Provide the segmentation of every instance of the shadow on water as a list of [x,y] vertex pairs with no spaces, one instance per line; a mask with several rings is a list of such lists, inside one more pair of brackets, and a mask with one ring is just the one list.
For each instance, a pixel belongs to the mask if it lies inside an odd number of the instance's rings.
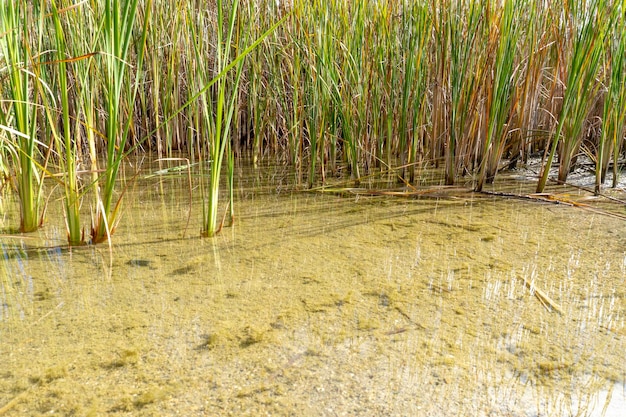
[[138,183],[127,197],[124,216],[109,251],[108,246],[62,249],[63,226],[52,221],[33,240],[3,240],[3,257],[0,266],[0,415],[252,415],[579,416],[617,415],[624,403],[625,300],[623,288],[626,268],[623,221],[572,208],[473,195],[446,199],[410,199],[337,195],[292,191],[284,172],[258,174],[242,172],[235,224],[213,239],[200,239],[200,199],[193,199],[190,229],[183,238],[189,207],[186,182],[178,176]]

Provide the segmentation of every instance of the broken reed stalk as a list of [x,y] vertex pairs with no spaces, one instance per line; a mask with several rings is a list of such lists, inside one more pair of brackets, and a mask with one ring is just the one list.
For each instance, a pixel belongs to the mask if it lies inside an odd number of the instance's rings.
[[563,311],[561,307],[544,292],[537,288],[534,284],[526,279],[522,276],[518,276],[524,283],[526,287],[530,290],[531,294],[534,294],[537,298],[544,306],[548,311],[555,311],[561,315],[563,315]]

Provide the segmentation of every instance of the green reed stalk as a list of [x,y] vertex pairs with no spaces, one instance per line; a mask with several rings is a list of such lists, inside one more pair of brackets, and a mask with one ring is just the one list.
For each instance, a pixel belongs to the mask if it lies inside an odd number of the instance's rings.
[[596,174],[595,191],[598,195],[607,175],[609,163],[612,153],[613,165],[613,174],[612,187],[616,187],[618,182],[618,160],[621,148],[623,144],[626,131],[626,18],[621,7],[615,7],[613,13],[622,12],[616,20],[614,32],[622,35],[608,38],[606,65],[611,67],[606,69],[606,73],[610,74],[603,110],[602,127],[602,132],[599,143],[596,161]]
[[[132,113],[138,85],[138,75],[135,84],[135,88],[131,90],[127,83],[127,76],[129,64],[129,52],[133,38],[133,31],[138,4],[138,0],[104,0],[104,17],[101,36],[106,74],[104,78],[104,97],[107,114],[105,133],[107,142],[106,165],[106,170],[102,187],[101,201],[97,203],[100,208],[97,213],[92,228],[92,238],[93,244],[109,240],[109,234],[113,232],[117,224],[120,204],[120,199],[113,205],[117,177],[122,160],[124,156],[132,120]],[[148,24],[144,22],[137,51],[137,67],[141,69]],[[128,114],[126,120],[123,118],[125,110]],[[145,18],[147,22],[149,14],[147,12]]]
[[[432,62],[434,67],[430,72],[432,76],[430,83],[432,87],[430,143],[424,146],[430,160],[435,161],[435,166],[439,167],[440,145],[443,137],[447,138],[449,134],[448,115],[448,102],[446,95],[449,85],[449,41],[450,35],[449,24],[450,4],[448,0],[440,2],[432,0],[430,8],[433,18],[433,57]],[[446,167],[446,183],[453,183],[455,178],[454,165],[447,162]],[[446,138],[444,155],[454,154],[454,149],[450,150]]]
[[572,4],[571,15],[566,13],[573,36],[572,52],[569,58],[567,68],[568,74],[563,98],[563,102],[555,133],[551,141],[551,145],[537,185],[537,192],[543,192],[546,185],[554,157],[557,152],[557,147],[560,143],[558,180],[562,182],[566,181],[572,161],[580,146],[582,139],[583,126],[593,102],[589,97],[594,97],[597,90],[595,79],[602,55],[603,37],[605,33],[605,11],[608,6],[605,0],[593,0],[580,4]]
[[508,166],[514,168],[520,158],[526,162],[531,150],[532,143],[530,139],[539,125],[539,105],[541,97],[541,90],[546,87],[542,83],[543,69],[546,65],[549,49],[546,45],[549,41],[547,28],[549,23],[545,17],[544,6],[535,2],[529,2],[526,17],[519,16],[517,22],[525,28],[520,37],[519,47],[523,57],[516,94],[517,98],[517,130],[512,134],[511,149],[511,159]]
[[[425,101],[427,70],[428,61],[426,56],[429,37],[432,29],[427,5],[414,3],[413,6],[409,6],[409,2],[404,2],[403,22],[401,29],[404,34],[402,44],[404,45],[402,49],[405,53],[404,62],[405,62],[402,95],[402,108],[399,132],[401,145],[401,151],[403,156],[402,165],[408,165],[410,173],[409,180],[414,181],[415,164],[418,150],[418,142],[420,138],[418,130],[418,121],[422,118],[423,106]],[[402,177],[405,178],[404,167]]]
[[450,56],[449,83],[450,106],[449,123],[450,128],[447,140],[445,159],[445,184],[450,185],[455,183],[458,160],[463,156],[457,153],[462,140],[471,136],[467,130],[467,121],[475,109],[476,97],[479,92],[477,79],[480,77],[479,60],[482,54],[481,47],[481,24],[483,20],[485,6],[479,0],[471,0],[468,5],[455,3],[448,15],[447,26]]
[[[340,39],[338,32],[342,26],[344,16],[339,3],[326,6],[321,2],[316,2],[315,6],[318,10],[322,30],[317,31],[317,43],[318,49],[314,50],[316,57],[316,64],[317,72],[315,88],[316,106],[319,106],[317,128],[315,132],[315,152],[311,154],[319,161],[322,181],[325,181],[326,169],[325,153],[327,144],[331,147],[330,152],[335,155],[337,139],[341,134],[347,149],[349,145],[349,124],[350,113],[346,112],[340,90],[342,72],[339,67],[341,66],[341,55],[336,43]],[[312,169],[308,186],[312,186],[315,173]]]
[[489,86],[486,90],[487,132],[483,147],[476,190],[481,191],[485,182],[490,182],[494,179],[506,142],[509,121],[512,115],[513,105],[513,95],[516,82],[515,53],[518,40],[519,28],[515,23],[516,19],[515,12],[522,7],[519,1],[515,5],[513,0],[504,0],[504,4],[489,12],[489,16],[493,17],[496,22],[488,22],[489,26],[495,25],[491,32],[495,38],[490,42],[496,46],[495,53]]
[[[258,166],[259,159],[262,154],[262,148],[263,115],[267,107],[267,95],[262,93],[264,87],[263,84],[264,81],[262,76],[263,70],[260,64],[260,59],[252,59],[249,67],[248,82],[248,105],[251,121],[251,130],[254,136],[252,140],[252,155],[254,167]],[[260,53],[257,49],[256,53]]]
[[[6,64],[8,97],[10,104],[9,110],[5,112],[4,107],[0,106],[1,121],[13,138],[14,148],[17,154],[16,162],[17,186],[20,210],[20,232],[30,232],[36,230],[40,224],[41,197],[43,184],[37,162],[38,154],[37,143],[37,107],[33,94],[35,81],[31,81],[35,76],[29,68],[32,62],[30,37],[31,24],[28,14],[30,7],[34,13],[40,4],[30,4],[26,0],[4,1],[0,7],[0,47]],[[40,35],[43,22],[43,12],[38,22]],[[38,41],[41,45],[41,36]]]
[[406,167],[410,153],[408,149],[412,149],[409,139],[409,128],[410,112],[413,107],[411,100],[419,100],[418,98],[411,95],[414,90],[416,74],[418,73],[419,69],[418,61],[421,56],[422,50],[417,50],[417,46],[419,37],[424,37],[425,33],[420,33],[420,30],[415,28],[412,22],[413,16],[407,4],[404,7],[401,38],[400,44],[402,45],[401,51],[405,51],[402,85],[401,94],[400,117],[398,131],[400,155],[402,170],[400,176],[404,180]]
[[[240,60],[236,66],[235,74],[232,86],[228,86],[228,80],[221,77],[217,80],[215,109],[209,109],[210,133],[209,153],[210,157],[210,173],[208,195],[208,200],[203,207],[204,217],[202,233],[210,237],[219,232],[218,215],[218,207],[221,169],[224,155],[228,153],[227,160],[231,160],[232,148],[229,146],[233,116],[237,103],[238,90],[244,61]],[[220,74],[229,63],[231,51],[234,46],[234,39],[235,25],[239,0],[234,0],[226,23],[225,21],[223,0],[217,0],[217,36],[215,72]],[[232,170],[229,170],[229,180],[232,185]],[[221,29],[226,27],[226,38],[224,38]]]
[[300,46],[300,50],[305,58],[305,63],[303,67],[305,71],[302,94],[305,112],[305,123],[309,147],[309,165],[308,186],[312,187],[315,182],[318,160],[324,158],[318,155],[319,151],[322,146],[328,123],[327,115],[333,101],[337,103],[336,96],[330,92],[330,86],[336,78],[334,70],[334,60],[328,55],[336,52],[329,42],[332,37],[330,31],[329,12],[322,10],[318,2],[304,2],[297,5],[304,8],[301,15],[313,17],[312,22],[308,22],[304,29],[305,33],[310,31],[310,35],[305,37]]
[[[359,1],[355,3],[356,10],[349,8],[344,9],[342,16],[345,20],[344,40],[346,52],[345,67],[342,71],[344,75],[343,80],[346,85],[339,88],[344,91],[340,108],[342,123],[341,131],[344,143],[344,150],[351,178],[358,183],[360,176],[359,170],[362,138],[366,138],[365,124],[367,101],[369,95],[367,91],[368,83],[368,77],[364,63],[364,56],[366,44],[366,38],[365,27],[367,23],[367,17],[366,2]],[[348,12],[352,14],[352,18],[346,15]],[[328,67],[332,66],[329,62]]]
[[287,123],[290,128],[288,133],[289,141],[289,147],[292,157],[291,159],[296,169],[298,178],[301,178],[302,168],[302,156],[301,137],[303,130],[303,105],[301,97],[301,75],[303,70],[301,56],[295,52],[289,68],[289,72],[286,81],[291,79],[291,83],[286,84],[286,90],[288,85],[294,85],[291,89],[292,94],[282,94],[288,102],[284,104],[286,109],[292,109],[287,115]]
[[60,113],[61,117],[61,132],[56,127],[56,115],[51,112],[50,106],[45,105],[50,128],[54,137],[59,158],[59,162],[63,175],[65,214],[68,242],[70,246],[80,245],[84,243],[84,236],[80,224],[80,216],[81,194],[78,183],[77,168],[77,141],[80,136],[78,131],[73,141],[70,117],[70,98],[68,82],[68,76],[66,35],[64,31],[56,2],[51,0],[52,16],[54,27],[54,38],[56,49],[55,54],[57,59],[56,64],[57,85],[61,103]]
[[[387,33],[383,31],[380,34],[381,40],[369,46],[371,61],[370,70],[370,85],[368,86],[370,106],[368,119],[369,133],[375,140],[370,141],[368,148],[364,150],[370,158],[373,158],[373,166],[379,166],[386,157],[386,146],[381,139],[385,137],[387,130],[387,117],[386,112],[392,111],[384,100],[388,99],[385,95],[387,90],[386,85],[386,81],[382,74],[385,74],[388,64],[387,53],[382,40],[390,38]],[[379,7],[386,7],[386,4],[380,3]],[[387,164],[391,163],[387,159]]]
[[379,24],[381,31],[380,41],[382,45],[382,53],[384,65],[381,67],[382,95],[385,99],[386,103],[386,108],[382,117],[383,129],[382,136],[377,139],[384,143],[380,145],[385,152],[386,167],[390,167],[393,163],[398,151],[397,140],[397,113],[400,109],[402,92],[401,82],[403,77],[402,70],[402,64],[397,62],[394,58],[394,55],[402,53],[396,39],[397,34],[393,24],[393,13],[392,4],[387,3],[378,9],[379,19]]
[[[153,27],[149,34],[150,40],[152,45],[151,52],[148,57],[152,84],[153,127],[156,131],[156,144],[158,155],[171,157],[174,150],[184,147],[184,130],[187,124],[186,118],[182,114],[166,122],[160,119],[165,115],[173,114],[184,102],[184,91],[190,83],[190,79],[195,76],[191,73],[195,64],[193,56],[184,52],[193,50],[192,44],[195,40],[191,39],[191,32],[187,26],[184,9],[195,10],[199,7],[195,5],[187,5],[182,1],[173,2],[167,1],[160,1],[155,4],[152,22]],[[192,135],[187,147],[193,154],[195,148]],[[189,89],[186,94],[191,95],[193,90]]]
[[[98,186],[99,175],[98,152],[97,141],[101,135],[97,123],[98,119],[96,114],[98,105],[99,90],[97,87],[103,74],[97,70],[97,60],[93,52],[73,64],[74,74],[76,78],[75,88],[76,110],[74,134],[75,147],[77,142],[84,134],[84,141],[86,145],[90,171],[90,183],[97,186],[86,187],[93,193],[93,200],[97,206],[101,200],[101,192]],[[95,33],[92,37],[84,37],[80,43],[76,41],[71,44],[73,56],[80,56],[86,51],[95,51],[98,37]],[[67,28],[92,27],[96,25],[93,14],[84,7],[77,11],[78,16],[75,21],[68,24]],[[78,33],[74,33],[73,39],[78,38]]]
[[[6,189],[5,186],[9,183],[10,169],[10,163],[9,161],[12,156],[15,155],[15,149],[9,142],[4,140],[0,140],[0,192]],[[5,131],[7,128],[2,120],[2,116],[0,116],[0,130]]]

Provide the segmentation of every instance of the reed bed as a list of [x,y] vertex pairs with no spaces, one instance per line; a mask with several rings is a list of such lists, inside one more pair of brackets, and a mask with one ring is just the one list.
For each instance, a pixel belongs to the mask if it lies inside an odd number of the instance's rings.
[[536,191],[542,192],[557,161],[559,181],[564,181],[583,155],[596,163],[596,193],[600,193],[610,174],[615,188],[625,150],[626,91],[625,82],[626,1],[621,0],[549,1],[465,1],[227,0],[216,2],[147,0],[120,1],[116,0],[20,0],[0,5],[0,139],[0,168],[16,185],[22,210],[21,231],[31,231],[38,227],[46,177],[52,176],[64,186],[69,242],[76,245],[86,240],[79,218],[85,195],[91,198],[91,242],[107,241],[118,219],[121,190],[116,177],[122,160],[131,153],[151,152],[162,158],[183,151],[193,162],[209,162],[208,180],[202,187],[205,200],[204,234],[217,233],[217,205],[222,164],[226,165],[231,190],[235,158],[249,158],[256,164],[271,160],[295,166],[296,182],[311,187],[324,182],[329,175],[349,175],[354,182],[379,170],[395,169],[399,181],[415,184],[423,167],[443,167],[441,182],[450,185],[470,178],[478,191],[501,171],[536,157],[543,160]]

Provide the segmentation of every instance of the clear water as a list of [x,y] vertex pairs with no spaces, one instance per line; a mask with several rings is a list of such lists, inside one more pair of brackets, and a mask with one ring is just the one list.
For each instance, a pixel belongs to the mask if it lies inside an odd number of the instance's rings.
[[[235,223],[213,239],[199,238],[202,212],[197,188],[190,206],[186,175],[140,178],[126,193],[123,217],[111,244],[66,250],[64,228],[53,198],[45,229],[28,237],[3,236],[0,279],[0,415],[197,415],[576,416],[620,415],[625,403],[626,221],[582,208],[460,193],[431,195],[426,199],[290,191],[291,174],[274,169],[239,173]],[[5,213],[4,226],[15,225],[14,211]]]

